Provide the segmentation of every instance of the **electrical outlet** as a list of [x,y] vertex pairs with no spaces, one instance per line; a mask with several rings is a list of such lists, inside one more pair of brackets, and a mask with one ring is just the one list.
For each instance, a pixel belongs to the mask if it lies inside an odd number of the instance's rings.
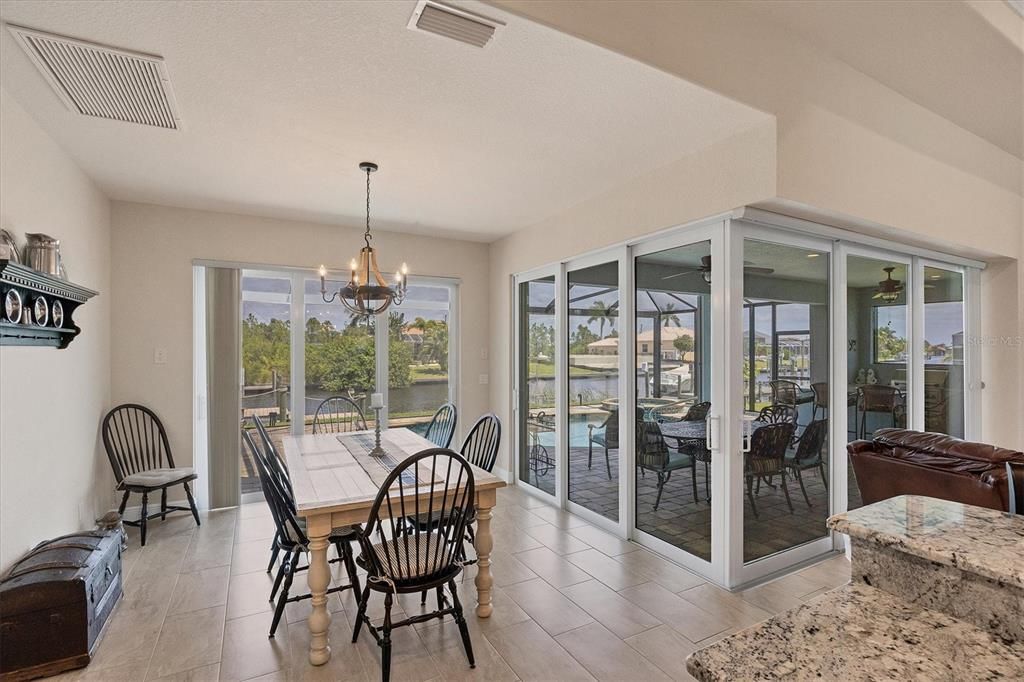
[[156,347],[154,350],[154,364],[167,364],[168,358],[168,351],[166,347]]
[[480,353],[480,359],[485,360],[489,359],[488,358],[488,349],[486,348],[481,348]]
[[479,384],[481,385],[485,385],[489,384],[489,375],[487,374],[480,374],[479,377]]

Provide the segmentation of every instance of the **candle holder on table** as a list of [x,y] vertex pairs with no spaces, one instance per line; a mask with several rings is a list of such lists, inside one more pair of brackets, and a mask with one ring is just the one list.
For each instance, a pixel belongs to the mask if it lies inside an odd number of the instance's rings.
[[381,446],[381,424],[380,413],[383,406],[382,394],[373,394],[371,398],[371,407],[375,412],[376,416],[375,423],[375,447],[369,452],[369,456],[376,457],[383,457],[387,454]]

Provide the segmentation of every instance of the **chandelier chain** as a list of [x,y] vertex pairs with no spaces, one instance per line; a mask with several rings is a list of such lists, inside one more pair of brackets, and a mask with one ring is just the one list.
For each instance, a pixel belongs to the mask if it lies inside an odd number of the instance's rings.
[[370,179],[371,169],[367,167],[366,172],[366,227],[364,235],[364,239],[368,247],[372,238],[370,230]]

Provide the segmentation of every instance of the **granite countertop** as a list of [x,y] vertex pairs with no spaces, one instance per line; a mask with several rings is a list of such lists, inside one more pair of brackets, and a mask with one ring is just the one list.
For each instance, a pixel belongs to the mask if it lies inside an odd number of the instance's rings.
[[941,564],[951,566],[1024,589],[1024,517],[1012,516],[999,511],[921,496],[899,496],[845,513],[835,515],[828,520],[828,527],[857,539],[868,541]]
[[688,671],[699,680],[819,680],[823,679],[864,680],[898,679],[905,680],[972,680],[1024,679],[1024,643],[1007,644],[982,629],[939,612],[911,605],[888,593],[862,584],[851,584],[825,594],[801,606],[731,636],[694,653],[687,660]]

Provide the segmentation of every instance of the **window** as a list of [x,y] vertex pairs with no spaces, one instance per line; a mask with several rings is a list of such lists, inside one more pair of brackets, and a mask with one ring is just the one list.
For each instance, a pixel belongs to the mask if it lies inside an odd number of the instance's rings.
[[904,304],[895,306],[874,306],[872,312],[872,323],[873,355],[875,363],[888,363],[905,364],[907,360],[907,308]]

